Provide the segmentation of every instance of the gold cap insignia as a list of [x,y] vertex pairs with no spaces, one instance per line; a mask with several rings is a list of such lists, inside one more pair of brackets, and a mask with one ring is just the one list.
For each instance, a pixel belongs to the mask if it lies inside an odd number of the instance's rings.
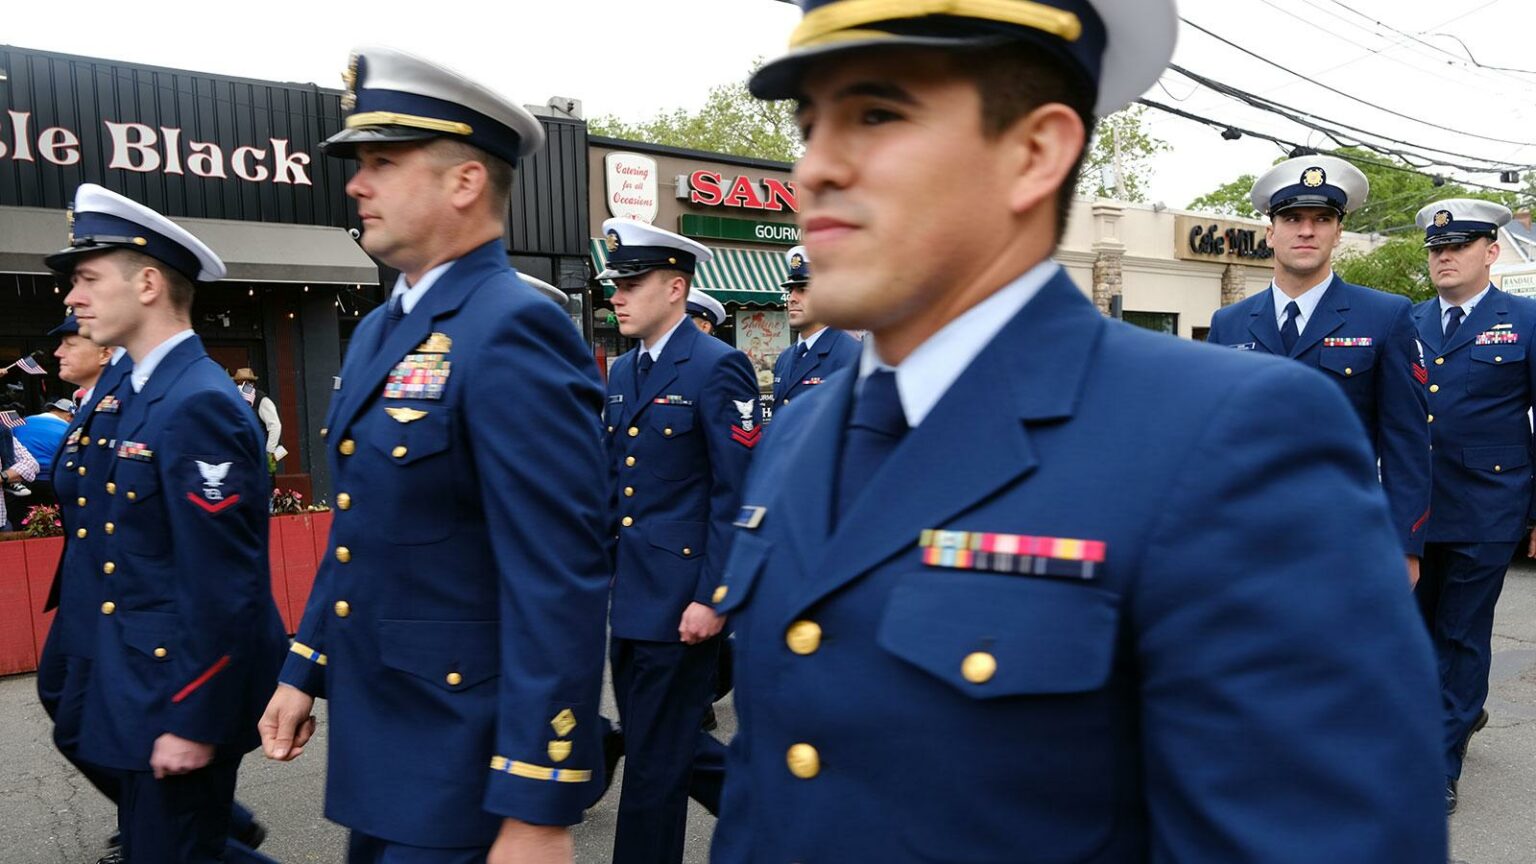
[[1452,215],[1450,211],[1446,210],[1439,210],[1434,215],[1434,226],[1444,228],[1452,221]]
[[801,255],[797,254],[790,258],[790,265],[792,269],[798,269],[802,267],[804,263],[804,259]]
[[355,91],[357,80],[358,54],[354,53],[350,55],[347,68],[342,72],[341,76],[346,92],[341,96],[340,106],[343,111],[350,112],[356,107],[356,95]]
[[427,353],[444,354],[451,352],[452,340],[446,334],[439,332],[433,332],[425,341],[415,348],[413,353]]
[[1316,188],[1322,186],[1326,180],[1326,173],[1321,167],[1313,167],[1306,170],[1301,177],[1302,184],[1310,188]]
[[605,242],[608,252],[611,253],[617,250],[622,245],[620,236],[616,230],[609,230],[606,234]]
[[568,736],[573,729],[578,726],[573,711],[567,708],[558,713],[550,722],[550,723],[556,734],[563,737]]
[[385,412],[392,418],[398,422],[403,423],[409,423],[427,416],[427,411],[412,408],[400,407],[386,407]]
[[571,741],[565,740],[551,740],[548,744],[547,750],[550,760],[557,763],[562,762],[570,756],[573,746]]

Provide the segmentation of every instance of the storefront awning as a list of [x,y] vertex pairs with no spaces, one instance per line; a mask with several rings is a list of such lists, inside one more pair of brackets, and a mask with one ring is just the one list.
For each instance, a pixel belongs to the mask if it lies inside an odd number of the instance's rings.
[[[379,284],[378,268],[343,228],[196,218],[179,218],[175,221],[209,245],[225,262],[229,271],[225,281],[306,284]],[[63,248],[68,232],[65,212],[52,209],[0,206],[0,273],[49,274],[42,257]]]
[[[712,248],[714,255],[712,260],[699,265],[694,284],[721,302],[749,306],[780,307],[784,302],[781,282],[789,275],[782,252],[723,248]],[[606,268],[607,252],[605,240],[595,238],[590,240],[591,257],[599,273]],[[605,294],[611,296],[615,287],[604,279]]]

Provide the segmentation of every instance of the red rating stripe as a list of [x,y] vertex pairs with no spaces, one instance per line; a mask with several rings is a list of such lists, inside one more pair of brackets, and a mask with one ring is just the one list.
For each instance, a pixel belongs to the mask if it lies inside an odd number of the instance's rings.
[[756,426],[750,431],[744,430],[734,425],[731,430],[733,440],[738,443],[749,449],[754,448],[761,436],[762,426]]

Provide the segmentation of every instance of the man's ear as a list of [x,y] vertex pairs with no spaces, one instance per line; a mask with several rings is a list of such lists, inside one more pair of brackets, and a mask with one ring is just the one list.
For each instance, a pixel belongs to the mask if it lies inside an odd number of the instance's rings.
[[131,277],[130,282],[141,305],[149,306],[168,293],[169,285],[164,274],[155,266],[146,266],[139,269],[135,275]]
[[1011,170],[1009,205],[1012,212],[1022,214],[1046,202],[1054,201],[1058,189],[1065,181],[1087,146],[1086,131],[1082,120],[1075,111],[1061,103],[1049,103],[1033,110],[1000,134],[1001,143],[1015,154]]
[[489,172],[484,164],[475,160],[469,160],[455,165],[446,172],[445,182],[449,185],[450,201],[455,208],[461,210],[469,209],[486,194],[489,183]]

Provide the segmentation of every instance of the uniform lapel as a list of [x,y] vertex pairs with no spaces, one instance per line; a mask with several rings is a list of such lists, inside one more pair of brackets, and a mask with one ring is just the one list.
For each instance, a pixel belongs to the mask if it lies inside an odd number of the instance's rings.
[[689,361],[695,339],[702,333],[685,319],[684,323],[676,328],[663,347],[661,357],[657,359],[640,388],[638,401],[631,416],[636,416],[673,382],[678,376],[678,365]]
[[1495,288],[1490,288],[1488,293],[1462,322],[1458,329],[1440,353],[1447,354],[1473,341],[1476,335],[1490,329],[1497,324],[1502,322],[1507,314],[1507,306],[1504,293]]
[[[1058,274],[984,349],[918,426],[912,429],[871,479],[857,504],[839,522],[824,549],[800,608],[813,603],[917,542],[921,530],[941,527],[976,503],[1033,472],[1038,462],[1026,428],[1029,423],[1070,418],[1075,411],[1089,362],[1105,327],[1104,320],[1063,273]],[[837,476],[833,467],[825,477]]]
[[[397,323],[389,333],[381,338],[384,312],[379,309],[370,314],[372,350],[361,356],[358,368],[344,376],[341,402],[333,425],[342,430],[352,423],[358,413],[380,393],[390,371],[432,333],[437,322],[454,314],[482,280],[507,265],[498,240],[486,244],[457,260],[420,299],[416,306]],[[447,357],[452,360],[451,348]]]
[[1428,348],[1430,353],[1437,355],[1442,354],[1443,332],[1441,328],[1440,308],[1438,299],[1433,299],[1417,306],[1414,311],[1417,328],[1421,342]]
[[1256,303],[1251,313],[1252,319],[1249,326],[1249,332],[1269,353],[1283,356],[1285,353],[1275,318],[1273,294],[1275,289],[1272,284],[1268,290],[1255,297],[1263,298],[1261,302]]
[[[773,488],[777,496],[769,508],[769,517],[782,517],[786,525],[785,534],[796,539],[790,545],[799,555],[801,573],[812,573],[823,558],[830,531],[835,484],[841,452],[841,439],[857,377],[857,369],[821,389],[816,400],[796,404],[798,411],[810,406],[810,413],[794,426],[779,425],[769,434],[777,436],[790,435],[796,439],[774,443],[779,452],[794,453],[793,457],[782,464],[792,465],[794,477],[809,478],[811,482],[776,484]],[[743,499],[743,505],[754,505],[770,503]]]
[[1299,337],[1290,356],[1297,357],[1345,324],[1345,319],[1343,313],[1349,309],[1349,299],[1340,278],[1335,274],[1330,284],[1314,309],[1314,313]]
[[117,432],[117,439],[121,441],[136,439],[151,407],[166,396],[184,371],[197,359],[207,355],[200,338],[194,335],[174,347],[153,370],[143,389],[136,394],[132,393],[131,383],[127,387],[126,402]]

